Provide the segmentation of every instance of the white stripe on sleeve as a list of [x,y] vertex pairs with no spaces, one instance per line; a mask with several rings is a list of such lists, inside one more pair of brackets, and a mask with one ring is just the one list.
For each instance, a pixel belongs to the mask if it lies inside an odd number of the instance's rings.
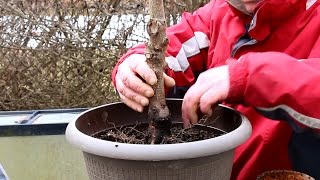
[[267,113],[270,112],[274,111],[278,109],[281,109],[288,113],[293,119],[302,124],[308,127],[319,129],[320,129],[320,119],[315,118],[304,115],[296,111],[290,107],[286,105],[278,105],[278,106],[271,108],[256,108],[259,110]]
[[176,72],[183,71],[185,71],[189,66],[188,58],[200,53],[200,50],[209,46],[209,39],[205,33],[201,32],[194,32],[194,36],[182,44],[182,46],[176,57],[171,56],[167,57],[166,56],[166,61],[170,69],[171,69]]

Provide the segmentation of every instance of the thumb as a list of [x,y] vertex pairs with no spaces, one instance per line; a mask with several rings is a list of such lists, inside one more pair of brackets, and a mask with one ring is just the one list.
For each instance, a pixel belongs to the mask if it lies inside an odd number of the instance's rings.
[[175,84],[175,80],[171,77],[167,75],[164,73],[164,84],[166,88],[169,88],[174,86]]

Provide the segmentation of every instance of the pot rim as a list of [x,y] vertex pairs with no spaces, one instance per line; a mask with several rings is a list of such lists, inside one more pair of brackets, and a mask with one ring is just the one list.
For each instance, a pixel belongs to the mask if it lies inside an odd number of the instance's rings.
[[[117,102],[115,103],[107,104],[95,107],[83,112],[68,124],[66,131],[66,138],[69,143],[78,148],[84,152],[104,157],[119,159],[131,160],[154,161],[173,160],[186,159],[209,156],[231,150],[245,142],[250,136],[252,131],[252,127],[248,119],[240,113],[229,107],[219,104],[219,106],[233,110],[241,116],[242,121],[239,127],[228,133],[214,138],[192,142],[173,144],[157,144],[153,145],[147,144],[133,144],[121,143],[103,140],[91,137],[79,131],[76,127],[76,122],[79,117],[88,112],[96,109],[115,104],[121,103],[123,102]],[[167,99],[171,101],[175,99]]]

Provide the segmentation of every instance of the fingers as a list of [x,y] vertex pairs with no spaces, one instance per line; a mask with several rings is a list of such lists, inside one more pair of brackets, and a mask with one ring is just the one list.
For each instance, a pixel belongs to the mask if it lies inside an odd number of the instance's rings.
[[214,68],[206,71],[200,74],[195,84],[191,86],[185,95],[182,105],[182,115],[184,122],[185,126],[189,126],[189,124],[196,124],[199,118],[198,115],[198,109],[203,113],[208,115],[212,115],[212,107],[219,102],[225,100],[228,96],[230,84],[228,66],[222,66],[220,67]]
[[[126,88],[130,89],[135,92],[139,94],[143,95],[147,97],[151,97],[155,94],[154,93],[153,89],[139,78],[134,73],[130,68],[129,66],[123,66],[118,72],[116,77],[117,79],[117,75],[119,79],[118,81],[116,78],[116,82],[121,81]],[[118,89],[118,86],[117,87]]]
[[[116,76],[117,89],[119,93],[120,97],[127,105],[140,112],[142,111],[142,108],[138,108],[141,107],[146,106],[150,103],[149,102],[148,98],[134,91],[126,86],[121,80],[119,76]],[[138,104],[139,106],[136,105]],[[128,103],[130,104],[127,104]]]
[[148,65],[145,61],[132,61],[129,63],[129,67],[133,70],[132,71],[136,73],[144,79],[148,84],[153,85],[157,82],[157,78],[154,72]]
[[119,95],[123,103],[124,103],[128,106],[134,110],[139,111],[137,112],[142,112],[143,110],[143,106],[138,103],[137,103],[134,101],[124,96],[123,96],[120,92]]
[[169,88],[174,86],[175,84],[175,80],[169,76],[164,73],[164,83],[166,88]]
[[213,108],[217,103],[220,100],[218,95],[221,94],[216,90],[210,89],[201,96],[200,101],[200,111],[205,114],[211,116],[212,114]]
[[191,124],[196,124],[198,120],[198,114],[197,112],[199,108],[200,102],[200,98],[202,94],[201,93],[201,89],[199,92],[198,86],[192,86],[187,92],[185,95],[182,105],[182,118],[184,123],[184,127],[190,127]]

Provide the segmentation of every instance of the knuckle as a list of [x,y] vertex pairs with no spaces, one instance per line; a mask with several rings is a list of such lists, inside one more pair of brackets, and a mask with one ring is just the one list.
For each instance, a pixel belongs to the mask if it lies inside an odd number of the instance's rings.
[[210,98],[201,98],[200,100],[200,104],[203,109],[207,109],[211,106],[212,102],[208,99]]
[[208,103],[209,99],[205,96],[201,96],[200,98],[200,102],[202,105],[206,105]]
[[130,80],[130,76],[128,74],[124,74],[122,78],[122,80],[125,85],[129,85]]
[[135,88],[134,88],[136,92],[141,92],[142,91],[142,87],[140,85],[136,85]]
[[120,94],[121,101],[125,104],[127,104],[127,101],[125,97],[121,95]]
[[200,74],[197,81],[200,82],[201,82],[205,81],[205,75],[204,74]]
[[136,69],[142,72],[145,72],[148,66],[145,62],[140,62],[140,63],[135,65]]
[[139,66],[140,62],[139,64],[137,60],[133,60],[133,59],[130,61],[128,61],[129,65],[131,69],[136,70]]
[[118,87],[119,94],[120,92],[124,97],[126,93],[125,87],[123,86],[122,86]]
[[190,95],[186,95],[188,96],[185,96],[184,100],[185,98],[185,105],[191,104],[190,103],[192,100],[192,96]]
[[129,98],[135,101],[139,100],[138,99],[138,98],[137,94],[133,93],[129,95],[131,96]]

